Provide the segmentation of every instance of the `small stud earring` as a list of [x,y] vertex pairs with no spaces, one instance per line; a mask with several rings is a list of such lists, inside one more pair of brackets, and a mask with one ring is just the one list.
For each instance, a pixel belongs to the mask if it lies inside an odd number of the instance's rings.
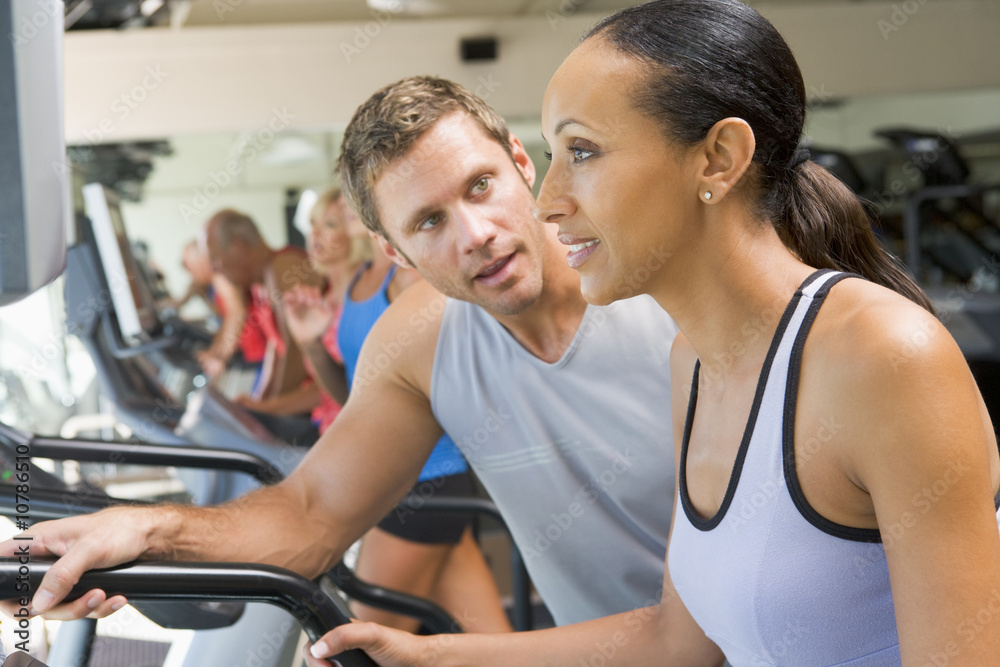
[[710,191],[706,191],[704,194],[704,198],[705,200],[709,200],[712,198],[712,194]]

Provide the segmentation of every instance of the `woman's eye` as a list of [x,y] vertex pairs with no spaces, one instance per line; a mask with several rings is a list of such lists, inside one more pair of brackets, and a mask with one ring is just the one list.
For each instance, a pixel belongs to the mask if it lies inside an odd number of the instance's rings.
[[544,151],[543,154],[546,160],[550,161],[551,163],[552,157],[552,153],[548,151]]
[[489,178],[483,177],[478,180],[473,187],[473,189],[476,193],[480,193],[484,192],[487,188],[489,184]]
[[579,147],[570,147],[570,150],[573,154],[573,162],[580,162],[588,158],[595,153],[594,151]]

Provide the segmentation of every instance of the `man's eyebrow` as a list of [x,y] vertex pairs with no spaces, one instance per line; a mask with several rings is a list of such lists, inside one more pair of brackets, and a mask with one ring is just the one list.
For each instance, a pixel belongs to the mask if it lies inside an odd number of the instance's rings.
[[408,230],[412,229],[437,210],[440,208],[437,204],[427,204],[419,209],[411,216],[407,219],[404,229]]

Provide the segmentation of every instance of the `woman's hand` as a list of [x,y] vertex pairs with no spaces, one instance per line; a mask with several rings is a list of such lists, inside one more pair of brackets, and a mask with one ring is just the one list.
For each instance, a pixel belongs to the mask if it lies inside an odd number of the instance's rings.
[[355,622],[338,627],[325,635],[314,645],[306,644],[303,654],[308,667],[330,667],[328,658],[351,649],[361,649],[383,667],[433,667],[439,664],[440,659],[454,640],[454,635],[420,636],[368,622]]
[[334,319],[336,310],[320,292],[318,288],[307,285],[298,285],[285,292],[283,296],[283,305],[285,318],[290,335],[301,345],[305,345],[320,339],[330,326]]

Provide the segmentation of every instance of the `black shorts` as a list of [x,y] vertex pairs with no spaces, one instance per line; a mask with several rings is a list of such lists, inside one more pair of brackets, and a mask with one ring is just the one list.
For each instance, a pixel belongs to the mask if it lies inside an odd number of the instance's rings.
[[472,524],[474,514],[463,512],[448,513],[436,512],[426,512],[421,509],[425,499],[433,497],[472,497],[475,491],[471,472],[465,472],[419,482],[410,490],[405,498],[382,520],[376,526],[393,535],[410,541],[427,544],[458,544],[466,528]]

